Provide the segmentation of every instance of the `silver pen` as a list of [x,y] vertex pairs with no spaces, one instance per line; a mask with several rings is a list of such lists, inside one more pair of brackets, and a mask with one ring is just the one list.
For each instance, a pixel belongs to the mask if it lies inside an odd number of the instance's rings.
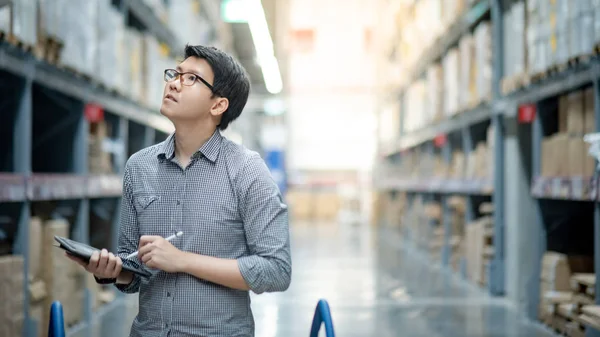
[[[170,241],[174,239],[183,235],[183,232],[180,231],[170,236],[165,239],[166,241]],[[139,254],[139,250],[127,256],[126,259],[129,259],[134,257],[138,255]]]

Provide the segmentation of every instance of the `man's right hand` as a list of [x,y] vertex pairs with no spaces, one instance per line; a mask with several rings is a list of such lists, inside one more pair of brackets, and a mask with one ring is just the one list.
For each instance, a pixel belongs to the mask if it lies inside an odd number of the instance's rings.
[[122,261],[120,257],[116,256],[112,253],[110,253],[105,249],[103,249],[99,252],[97,251],[93,253],[88,263],[85,262],[78,258],[66,253],[67,257],[85,268],[85,270],[91,273],[101,279],[117,279],[121,273],[122,267]]

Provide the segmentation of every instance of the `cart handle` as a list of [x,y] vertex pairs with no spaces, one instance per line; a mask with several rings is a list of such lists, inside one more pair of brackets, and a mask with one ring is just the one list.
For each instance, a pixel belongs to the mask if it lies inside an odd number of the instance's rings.
[[50,311],[50,317],[48,331],[48,337],[66,337],[65,329],[63,313],[63,308],[61,302],[57,301],[54,301],[51,306]]
[[327,301],[321,298],[318,303],[315,310],[311,328],[310,337],[318,337],[319,332],[322,324],[325,325],[325,331],[327,337],[335,337],[333,324],[330,310],[329,305]]

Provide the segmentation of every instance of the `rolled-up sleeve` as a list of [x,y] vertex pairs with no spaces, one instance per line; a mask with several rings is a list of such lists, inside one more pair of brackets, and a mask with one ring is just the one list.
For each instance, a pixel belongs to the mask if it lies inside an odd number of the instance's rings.
[[241,215],[244,226],[247,243],[250,251],[250,255],[239,258],[238,265],[241,273],[250,289],[255,293],[259,294],[265,292],[279,292],[287,290],[291,282],[292,266],[290,247],[288,216],[288,209],[282,198],[280,191],[262,158],[256,153],[248,159],[237,180]]
[[[137,250],[139,239],[139,227],[135,207],[133,201],[133,194],[131,178],[131,169],[128,161],[125,168],[123,180],[123,193],[121,202],[120,217],[120,223],[118,239],[118,250],[117,254],[122,260],[124,264],[137,264],[132,260],[125,260],[126,256]],[[135,293],[139,291],[140,285],[140,277],[135,273],[132,282],[127,285],[123,285],[119,284],[115,285],[117,289],[125,293]]]

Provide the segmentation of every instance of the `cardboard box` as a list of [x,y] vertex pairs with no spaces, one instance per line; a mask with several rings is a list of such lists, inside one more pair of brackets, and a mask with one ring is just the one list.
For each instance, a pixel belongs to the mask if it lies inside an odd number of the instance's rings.
[[584,132],[584,102],[583,95],[582,91],[573,92],[567,95],[568,102],[567,123],[567,129],[568,133],[575,135],[582,135]]
[[2,304],[0,306],[0,336],[21,336],[23,327],[24,315],[23,316],[24,304],[23,282],[24,270],[24,260],[22,256],[16,255],[5,255],[0,257],[0,300]]
[[584,176],[584,169],[585,143],[581,137],[570,137],[568,147],[568,153],[567,151],[568,158],[567,163],[568,169],[567,171],[570,176]]
[[595,118],[595,100],[593,90],[593,88],[589,88],[584,91],[584,129],[585,133],[593,133],[596,131]]
[[568,108],[568,99],[566,95],[561,95],[558,99],[558,131],[559,133],[563,133],[567,132],[567,117],[569,109]]

